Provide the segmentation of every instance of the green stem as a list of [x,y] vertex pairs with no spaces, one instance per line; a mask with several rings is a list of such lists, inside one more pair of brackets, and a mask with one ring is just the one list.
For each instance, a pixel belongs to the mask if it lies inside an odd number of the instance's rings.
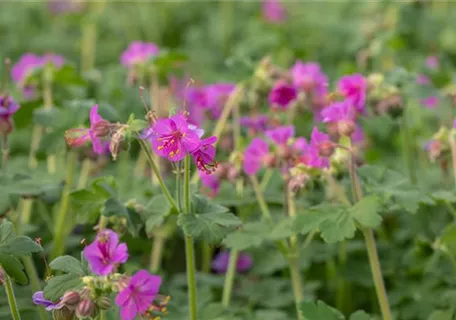
[[101,1],[96,1],[92,3],[88,3],[90,12],[87,16],[89,19],[82,24],[81,54],[81,68],[83,72],[89,71],[93,69],[95,64],[95,58],[97,38],[97,20],[101,15],[103,11],[106,4],[105,0]]
[[13,289],[12,283],[10,278],[5,272],[5,277],[4,284],[10,310],[11,314],[13,320],[20,320],[21,318],[19,313],[17,304]]
[[[373,230],[369,228],[361,228],[364,236],[370,265],[378,300],[383,318],[383,320],[392,320],[392,318],[387,295],[382,275],[380,263],[377,251]],[[352,153],[351,155],[349,168],[352,187],[353,187],[354,199],[356,203],[361,200],[363,196],[359,180],[356,173],[355,161]]]
[[[195,273],[195,265],[194,242],[192,236],[185,235],[186,258],[187,280],[188,288],[189,314],[189,320],[197,320],[196,288]],[[184,214],[190,214],[191,209],[190,196],[190,157],[188,154],[185,159],[184,176]]]
[[85,188],[87,185],[92,167],[92,160],[88,158],[87,158],[83,160],[82,164],[79,178],[77,186],[78,190],[79,189]]
[[[41,290],[40,280],[34,263],[32,257],[28,256],[26,256],[22,258],[22,259],[24,266],[26,272],[29,278],[31,287],[34,293]],[[48,319],[47,314],[43,306],[38,306],[38,308],[37,309],[41,320],[46,320]]]
[[[53,99],[52,88],[53,76],[51,66],[46,66],[44,69],[42,83],[43,81],[43,100],[45,109],[51,109],[53,106]],[[47,165],[48,173],[54,174],[57,171],[56,164],[57,159],[55,154],[49,154],[47,157]],[[45,132],[49,132],[51,130],[48,128],[46,128]]]
[[156,177],[159,183],[161,189],[163,193],[167,199],[169,203],[174,209],[178,208],[175,201],[174,200],[171,195],[171,194],[166,185],[155,162],[154,161],[150,150],[146,143],[142,140],[138,139],[140,145],[143,150],[146,154],[148,160],[152,170]]
[[150,262],[150,269],[152,273],[156,273],[160,270],[162,259],[163,253],[163,249],[165,244],[166,238],[162,231],[156,231],[158,232],[154,233],[153,240],[154,238]]
[[410,134],[410,130],[408,124],[407,118],[407,114],[406,109],[402,117],[402,129],[404,148],[404,155],[407,168],[408,168],[410,181],[415,185],[417,181],[415,165],[415,160],[414,149],[411,142]]
[[69,202],[70,193],[73,186],[74,171],[75,167],[76,161],[77,156],[75,152],[70,152],[69,155],[68,163],[66,172],[65,185],[62,192],[62,198],[61,198],[59,210],[56,217],[56,221],[54,231],[54,246],[51,252],[51,261],[64,253],[65,243],[67,230],[69,229],[67,225],[68,223],[67,218]]
[[454,181],[456,184],[456,142],[453,133],[450,132],[449,141],[450,148],[451,152],[452,165]]
[[36,153],[39,147],[40,142],[43,131],[43,127],[39,124],[35,124],[33,127],[32,132],[30,148],[29,153],[29,160],[28,162],[29,168],[34,169],[38,166],[38,163],[36,157]]
[[265,173],[261,181],[260,186],[262,191],[264,192],[272,177],[274,173],[273,169],[269,168],[268,168]]
[[8,135],[6,134],[4,134],[2,138],[2,169],[5,170],[6,170],[7,163],[9,154],[8,143]]
[[201,271],[205,273],[209,273],[211,269],[212,251],[213,251],[211,246],[206,242],[203,242],[202,245],[202,262]]
[[300,303],[304,300],[301,274],[299,266],[299,258],[295,255],[289,255],[288,260],[289,267],[292,285],[296,308],[297,314],[297,318],[300,320],[304,319],[302,314],[300,311]]
[[235,249],[230,250],[230,255],[228,267],[225,277],[222,299],[222,305],[224,308],[228,308],[230,304],[231,296],[236,270],[238,255],[239,252]]
[[107,318],[106,313],[107,315],[106,310],[100,310],[100,312],[98,318],[100,320],[106,320]]

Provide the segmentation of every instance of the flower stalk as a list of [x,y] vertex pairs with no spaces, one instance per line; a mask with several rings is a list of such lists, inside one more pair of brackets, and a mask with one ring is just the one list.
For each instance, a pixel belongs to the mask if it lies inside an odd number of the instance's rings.
[[7,297],[8,303],[10,308],[11,316],[13,320],[21,320],[20,314],[19,313],[16,299],[14,293],[13,289],[12,282],[9,276],[5,274],[5,276],[4,285]]

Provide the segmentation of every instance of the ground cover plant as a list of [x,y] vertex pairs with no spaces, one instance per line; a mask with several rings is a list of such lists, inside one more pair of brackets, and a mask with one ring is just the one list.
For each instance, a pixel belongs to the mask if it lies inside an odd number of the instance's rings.
[[66,1],[0,3],[1,56],[0,109],[1,164],[0,181],[0,319],[63,320],[77,319],[304,320],[448,320],[456,318],[456,117],[456,88],[453,83],[456,52],[455,5],[448,1],[389,1],[291,2],[283,1],[143,2]]

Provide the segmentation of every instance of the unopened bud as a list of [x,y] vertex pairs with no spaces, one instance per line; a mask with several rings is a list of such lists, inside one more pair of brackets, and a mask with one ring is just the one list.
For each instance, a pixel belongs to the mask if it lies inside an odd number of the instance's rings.
[[356,124],[353,121],[349,120],[341,120],[343,121],[339,121],[337,125],[338,129],[338,132],[340,136],[346,136],[350,137],[352,135],[356,128]]
[[96,301],[96,305],[101,309],[105,310],[110,308],[111,306],[111,300],[107,297],[101,297]]
[[95,305],[93,301],[89,299],[85,299],[81,301],[80,302],[76,309],[76,315],[78,318],[82,318],[91,317],[95,310]]
[[58,309],[54,309],[52,313],[53,319],[54,320],[65,320],[72,319],[72,317],[73,311],[65,307]]
[[335,146],[334,147],[334,143],[328,140],[321,142],[318,146],[319,155],[323,157],[329,157],[333,154]]
[[297,192],[304,187],[306,182],[308,181],[309,177],[307,174],[298,174],[298,175],[291,177],[291,178],[288,184],[288,188],[289,192],[295,193]]
[[81,298],[79,293],[75,291],[69,291],[64,294],[62,298],[61,303],[68,307],[73,307],[77,305],[80,302]]

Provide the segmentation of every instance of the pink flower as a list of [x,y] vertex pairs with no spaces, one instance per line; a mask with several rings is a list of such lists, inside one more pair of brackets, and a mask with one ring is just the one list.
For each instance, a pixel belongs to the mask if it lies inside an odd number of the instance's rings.
[[150,273],[145,270],[141,270],[132,276],[128,285],[126,288],[119,292],[115,299],[116,305],[120,307],[120,313],[122,320],[133,320],[138,314],[141,315],[147,311],[152,304],[158,293],[162,280],[160,276],[148,274]]
[[91,271],[97,275],[104,276],[111,274],[119,264],[124,263],[128,260],[128,250],[126,244],[124,243],[119,244],[119,239],[117,234],[111,230],[107,229],[100,232],[97,236],[94,242],[93,242],[85,248],[83,252],[85,257],[89,264]]
[[356,145],[363,145],[365,141],[365,135],[363,130],[361,126],[357,125],[355,130],[351,136],[352,143]]
[[349,121],[354,121],[356,118],[356,110],[352,106],[351,102],[344,100],[346,101],[336,102],[328,106],[321,111],[322,121],[326,123],[330,122]]
[[201,146],[197,150],[192,153],[192,156],[198,169],[199,170],[209,174],[213,172],[217,165],[217,163],[213,160],[215,159],[216,149],[213,145],[217,140],[216,136],[212,136],[201,140]]
[[214,196],[219,192],[220,188],[220,180],[218,176],[214,174],[209,174],[204,171],[199,171],[200,178],[202,183],[202,185],[211,190],[213,196]]
[[287,145],[288,141],[293,137],[295,133],[295,129],[294,126],[290,125],[291,126],[284,126],[278,127],[274,129],[266,131],[265,134],[271,141],[278,145],[282,146]]
[[20,57],[19,61],[11,68],[11,77],[15,83],[20,83],[24,81],[30,74],[34,69],[41,66],[41,58],[33,53],[26,53]]
[[337,87],[339,92],[352,104],[356,111],[360,113],[364,113],[365,109],[367,82],[365,78],[360,74],[354,74],[352,75],[343,76],[338,82]]
[[427,108],[432,109],[434,109],[439,103],[439,98],[435,96],[430,96],[426,98],[420,100],[420,103]]
[[95,153],[100,155],[105,154],[109,146],[109,139],[111,128],[110,129],[111,124],[106,120],[101,117],[98,113],[98,105],[94,105],[90,112],[90,128],[88,129],[75,128],[66,131],[65,135],[65,139],[68,145],[72,147],[77,147],[82,145],[89,141],[92,141],[93,150]]
[[274,23],[280,23],[284,22],[287,18],[287,14],[285,9],[280,2],[280,0],[263,0],[262,3],[262,11],[263,17],[267,22]]
[[[229,259],[230,255],[228,251],[222,251],[217,254],[212,263],[212,268],[218,273],[224,273],[228,270]],[[237,259],[236,266],[236,272],[243,272],[247,271],[252,267],[253,263],[252,257],[246,253],[240,252]]]
[[311,62],[303,63],[302,61],[298,60],[295,64],[290,71],[293,81],[294,86],[299,89],[303,90],[305,92],[311,92],[315,90],[322,92],[323,90],[326,91],[328,81],[327,76],[323,73],[319,64],[315,62]]
[[269,119],[267,115],[253,115],[255,116],[246,117],[242,117],[240,118],[240,122],[241,126],[250,129],[253,133],[257,133],[265,131],[268,127],[268,125]]
[[154,150],[160,157],[166,157],[171,161],[180,161],[188,154],[190,154],[200,148],[201,144],[200,138],[201,134],[196,130],[194,126],[189,125],[186,118],[183,114],[178,114],[169,118],[159,119],[153,126],[146,136],[150,138]]
[[289,84],[285,81],[279,80],[274,86],[271,90],[268,97],[269,103],[274,107],[279,108],[283,110],[287,109],[293,101],[297,100],[297,92],[294,86]]
[[122,54],[120,60],[122,64],[129,67],[134,65],[141,64],[145,63],[150,58],[159,54],[159,49],[157,45],[153,43],[149,43],[138,41],[133,41],[128,47]]
[[215,118],[219,117],[228,98],[235,88],[235,84],[229,83],[216,83],[218,84],[207,85],[205,91],[206,91],[207,103],[208,108],[211,110],[212,114]]
[[11,97],[11,96],[8,95],[4,96],[0,96],[0,118],[9,119],[12,115],[18,111],[20,107],[18,103]]
[[325,168],[329,168],[329,158],[321,156],[322,151],[326,151],[327,147],[331,144],[332,147],[332,143],[329,139],[329,135],[320,132],[316,126],[312,131],[311,138],[311,142],[309,146],[304,139],[300,143],[300,149],[302,150],[302,154],[298,161],[312,168],[319,168],[317,169]]
[[425,63],[428,68],[430,69],[434,69],[434,70],[439,68],[440,64],[439,65],[439,60],[437,56],[428,56]]
[[421,85],[425,86],[423,85],[428,85],[430,84],[430,80],[426,75],[422,74],[418,74],[416,80],[417,84]]
[[269,155],[269,147],[266,142],[259,138],[254,138],[250,144],[246,149],[244,155],[244,161],[243,168],[247,175],[255,175],[259,171],[263,164],[268,161]]

